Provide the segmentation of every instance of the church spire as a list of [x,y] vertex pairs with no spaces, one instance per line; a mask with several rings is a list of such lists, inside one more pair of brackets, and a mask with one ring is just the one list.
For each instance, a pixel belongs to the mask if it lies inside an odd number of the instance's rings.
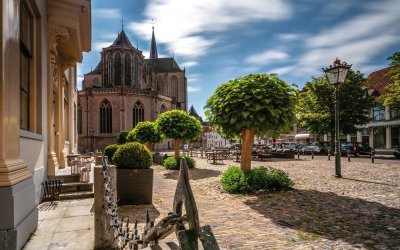
[[155,37],[154,30],[154,26],[153,24],[152,31],[152,37],[151,44],[150,55],[150,59],[156,59],[158,58],[157,47]]

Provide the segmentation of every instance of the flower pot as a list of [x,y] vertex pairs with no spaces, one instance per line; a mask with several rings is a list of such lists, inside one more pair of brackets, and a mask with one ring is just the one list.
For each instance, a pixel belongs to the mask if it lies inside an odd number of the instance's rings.
[[153,178],[153,169],[117,169],[117,200],[119,205],[127,205],[148,204],[152,204]]

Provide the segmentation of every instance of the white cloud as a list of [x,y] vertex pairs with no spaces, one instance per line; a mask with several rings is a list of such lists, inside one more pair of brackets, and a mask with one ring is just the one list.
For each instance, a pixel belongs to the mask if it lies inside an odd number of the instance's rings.
[[98,42],[93,42],[93,50],[96,51],[102,51],[102,48],[109,47],[112,43],[112,41],[96,41]]
[[278,34],[277,37],[279,40],[286,41],[295,41],[300,40],[303,36],[304,35],[293,33],[281,33],[283,34]]
[[281,61],[286,59],[290,56],[286,53],[282,51],[276,50],[268,50],[262,53],[259,53],[249,56],[245,58],[245,62],[250,64],[257,65],[264,65],[272,62],[273,61]]
[[267,70],[268,73],[275,73],[279,75],[284,75],[290,73],[292,73],[295,69],[295,67],[293,66],[287,66],[285,67],[281,67],[270,70]]
[[182,67],[188,68],[193,67],[198,65],[198,62],[196,61],[189,61],[185,62],[179,64],[183,66]]
[[190,93],[194,92],[198,92],[202,89],[200,87],[196,86],[188,86],[187,91]]
[[84,77],[82,73],[82,66],[81,66],[82,64],[81,63],[77,63],[77,86],[78,90],[81,90],[82,88],[82,80],[83,82]]
[[174,50],[177,56],[195,58],[205,54],[210,47],[218,43],[219,39],[214,36],[205,36],[202,32],[215,33],[227,30],[237,25],[245,25],[253,22],[264,21],[276,21],[290,18],[292,14],[292,8],[286,0],[249,0],[245,1],[239,0],[194,0],[190,1],[182,0],[149,0],[145,12],[146,20],[136,23],[131,23],[127,26],[139,36],[150,39],[151,33],[151,25],[149,20],[155,17],[156,36],[157,42],[166,44],[169,50]]
[[99,8],[97,9],[93,9],[93,11],[92,16],[97,17],[104,19],[117,19],[122,17],[122,14],[120,9],[107,9]]

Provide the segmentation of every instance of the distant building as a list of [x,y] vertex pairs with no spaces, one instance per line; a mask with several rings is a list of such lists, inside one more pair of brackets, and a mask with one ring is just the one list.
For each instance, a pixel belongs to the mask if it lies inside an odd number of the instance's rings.
[[[173,57],[159,59],[153,26],[150,54],[150,58],[145,59],[142,52],[133,46],[122,28],[116,39],[109,47],[103,48],[100,61],[94,70],[84,75],[83,90],[79,92],[78,118],[79,150],[103,150],[105,146],[116,142],[116,135],[123,130],[130,130],[135,127],[138,122],[147,121],[155,121],[160,113],[174,109],[187,110],[187,79],[185,73],[185,69],[181,69]],[[166,141],[162,144],[156,146],[158,150],[173,148],[172,141]]]
[[[370,108],[370,115],[373,121],[365,125],[358,127],[363,130],[357,133],[357,141],[368,142],[371,147],[378,148],[396,148],[400,147],[400,104],[384,106],[380,104]],[[393,79],[390,74],[391,66],[374,72],[369,75],[365,84],[368,89],[368,94],[376,98],[378,102],[383,103],[377,99],[387,92],[386,87],[394,83]]]

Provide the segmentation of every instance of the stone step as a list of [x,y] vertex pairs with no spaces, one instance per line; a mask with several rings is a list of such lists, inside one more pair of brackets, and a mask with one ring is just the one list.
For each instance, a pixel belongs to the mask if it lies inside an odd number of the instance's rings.
[[61,179],[63,183],[75,183],[80,181],[80,175],[78,174],[75,174],[71,175],[57,175],[56,177],[57,179]]
[[81,191],[79,192],[61,193],[59,196],[60,200],[80,199],[87,198],[92,198],[94,197],[94,193],[91,191]]
[[79,192],[82,191],[93,191],[93,183],[84,183],[76,182],[72,182],[70,183],[62,183],[61,193]]

